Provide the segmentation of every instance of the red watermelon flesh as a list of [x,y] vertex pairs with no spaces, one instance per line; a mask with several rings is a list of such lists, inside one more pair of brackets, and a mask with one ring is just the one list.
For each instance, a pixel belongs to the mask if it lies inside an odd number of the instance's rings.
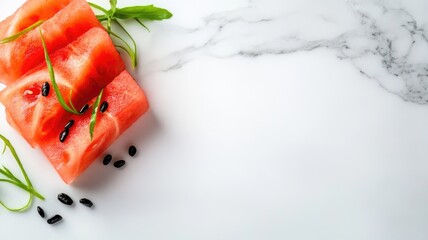
[[[124,65],[107,32],[100,28],[92,28],[72,43],[50,55],[52,64],[55,71],[56,80],[61,93],[65,100],[70,99],[78,109],[96,96],[109,83],[125,69]],[[53,126],[56,126],[67,114],[58,101],[54,92],[52,84],[50,93],[46,98],[41,95],[42,85],[46,82],[51,83],[48,70],[45,61],[35,68],[23,76],[17,81],[10,85],[0,92],[0,100],[4,105],[6,109],[7,118],[10,124],[18,130],[21,134],[33,147],[51,131]]]
[[[69,1],[58,1],[64,4],[54,4],[49,1],[41,1],[48,2],[52,5],[47,5],[47,12],[53,12],[52,8],[58,12],[40,26],[43,32],[47,47],[50,53],[65,46],[93,27],[102,27],[88,4],[85,0],[74,0],[59,11],[59,8]],[[23,36],[12,42],[4,44],[0,44],[0,78],[0,82],[8,85],[39,64],[44,61],[43,48],[38,27]],[[15,24],[21,23],[22,26],[30,25],[38,20],[32,22],[28,19],[21,20],[21,14],[14,14],[10,20],[6,20],[0,25],[0,29],[9,27],[11,30],[18,28]],[[19,12],[30,11],[39,11],[31,13],[34,14],[45,11],[37,8],[31,8],[27,7],[17,11]],[[43,16],[35,15],[34,20]],[[44,15],[48,17],[49,13]],[[19,22],[14,24],[15,20]],[[41,6],[43,4],[38,1]],[[31,15],[29,12],[27,15]]]
[[[127,71],[123,71],[120,75],[113,80],[104,90],[101,102],[105,100],[108,104],[107,110],[103,113],[98,112],[94,133],[92,142],[89,133],[90,118],[92,109],[83,115],[68,115],[50,135],[40,140],[40,147],[57,171],[63,180],[68,184],[72,182],[98,157],[113,143],[115,139],[134,123],[148,108],[148,102],[142,90]],[[59,140],[59,136],[67,122],[72,119],[76,122],[69,130],[69,135],[62,144]]]
[[27,0],[15,13],[4,20],[0,22],[0,39],[13,35],[21,31],[36,22],[40,20],[46,20],[50,18],[59,11],[70,3],[73,0]]

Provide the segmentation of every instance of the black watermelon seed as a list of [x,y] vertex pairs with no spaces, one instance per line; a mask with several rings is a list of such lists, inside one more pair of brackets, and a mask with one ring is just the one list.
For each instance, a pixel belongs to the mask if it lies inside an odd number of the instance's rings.
[[118,160],[116,161],[115,161],[113,165],[115,165],[113,166],[117,168],[121,168],[126,164],[125,160]]
[[69,133],[69,129],[67,128],[66,128],[60,133],[59,140],[60,138],[60,142],[64,142],[66,139]]
[[38,205],[37,210],[39,214],[42,218],[45,218],[45,213],[43,209],[39,206]]
[[104,165],[108,165],[111,161],[112,159],[112,155],[108,154],[104,157],[103,162]]
[[91,208],[93,205],[92,201],[90,201],[90,200],[86,198],[81,198],[79,202],[85,206]]
[[133,157],[134,156],[136,155],[137,151],[136,147],[132,145],[131,145],[128,150],[129,155]]
[[48,82],[45,82],[42,86],[42,96],[46,97],[47,96],[49,95],[50,90],[50,86]]
[[87,104],[85,104],[81,109],[79,112],[81,114],[83,114],[89,109],[89,105]]
[[75,121],[74,120],[70,120],[65,126],[65,129],[68,129],[72,127]]
[[104,101],[103,101],[100,107],[100,112],[103,113],[107,110],[108,106],[108,102]]
[[57,214],[58,215],[55,215],[47,220],[48,225],[49,224],[53,224],[57,223],[63,219],[62,216],[61,216]]
[[72,205],[73,204],[73,200],[68,195],[64,193],[59,193],[57,199],[58,197],[58,200],[64,204],[68,205]]

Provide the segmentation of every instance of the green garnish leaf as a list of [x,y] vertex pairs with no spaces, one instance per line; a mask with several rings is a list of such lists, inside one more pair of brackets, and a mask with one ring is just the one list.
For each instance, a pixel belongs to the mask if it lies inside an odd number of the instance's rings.
[[[165,9],[156,7],[154,5],[140,6],[132,6],[121,8],[117,8],[117,0],[109,0],[111,9],[107,10],[99,5],[89,2],[90,6],[104,13],[100,15],[96,15],[97,19],[102,23],[107,21],[106,26],[108,33],[116,38],[124,44],[115,45],[118,49],[122,49],[128,54],[131,59],[132,66],[135,67],[137,64],[137,49],[136,42],[125,28],[120,24],[119,19],[133,19],[137,21],[140,25],[149,31],[149,30],[141,21],[141,19],[150,20],[162,20],[171,18],[173,16],[172,13]],[[132,43],[133,47],[116,33],[112,31],[112,25],[114,24],[118,25],[121,30],[128,36]]]
[[171,18],[173,16],[172,13],[165,9],[160,8],[156,7],[153,5],[148,5],[146,6],[133,6],[121,8],[116,8],[114,15],[112,16],[113,18],[124,19],[136,18],[140,19],[155,20],[162,20]]
[[93,103],[93,108],[90,120],[90,132],[91,142],[93,138],[93,134],[96,122],[97,114],[100,102],[103,94],[103,90],[102,89],[98,96],[94,104]]
[[[0,172],[5,178],[0,178],[0,182],[4,183],[8,183],[16,186],[29,193],[29,198],[27,202],[24,206],[17,208],[11,208],[1,201],[0,200],[0,204],[9,211],[18,212],[26,210],[31,204],[35,195],[42,200],[46,199],[42,195],[35,190],[22,164],[14,148],[10,142],[7,138],[0,134],[0,138],[4,143],[4,149],[8,148],[10,151],[20,169],[25,180],[26,184],[25,184],[8,169],[4,166],[0,167]],[[3,152],[2,154],[4,154],[4,150]]]
[[14,41],[32,30],[41,25],[44,21],[45,20],[40,20],[35,23],[31,25],[23,30],[11,36],[5,38],[1,40],[0,39],[0,44],[3,44],[8,43]]
[[[71,100],[71,93],[70,91],[69,102],[70,106],[66,103],[62,95],[56,82],[53,66],[52,66],[45,42],[41,30],[39,29],[43,47],[44,49],[45,58],[49,73],[50,78],[56,95],[59,102],[65,111],[66,111],[73,114],[79,115],[81,114],[75,107]],[[94,109],[90,120],[90,131],[91,141],[93,137],[93,133],[95,126],[97,109],[102,95],[102,91],[101,91],[94,105]]]
[[46,45],[41,29],[39,27],[39,30],[41,38],[44,51],[45,60],[48,68],[49,74],[55,93],[58,100],[64,110],[70,113],[77,114],[81,114],[74,108],[73,104],[72,107],[68,106],[63,97],[56,82],[54,70],[50,59]]
[[130,19],[135,18],[139,19],[156,20],[163,20],[171,18],[174,15],[166,9],[160,8],[153,5],[141,6],[132,6],[121,8],[117,8],[117,0],[110,0],[111,9],[107,10],[104,8],[94,3],[90,2],[89,3],[90,6],[102,11],[105,15],[97,15],[98,19],[102,19],[104,21],[109,19],[107,18],[114,19]]

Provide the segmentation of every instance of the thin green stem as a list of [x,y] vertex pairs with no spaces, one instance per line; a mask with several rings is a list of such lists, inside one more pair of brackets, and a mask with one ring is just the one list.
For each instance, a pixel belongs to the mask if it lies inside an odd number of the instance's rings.
[[93,108],[90,120],[90,134],[91,140],[92,142],[94,130],[96,122],[98,109],[99,107],[100,102],[103,94],[103,90],[102,89],[98,96],[93,106]]
[[140,19],[136,18],[134,18],[139,24],[149,32],[150,32],[150,30],[146,25],[142,23]]
[[8,183],[14,185],[31,194],[42,200],[45,200],[44,196],[42,195],[33,188],[30,188],[26,185],[21,182],[18,184],[17,182],[7,179],[0,179],[0,182],[3,182]]
[[25,184],[18,178],[6,167],[0,168],[0,173],[9,179],[1,178],[0,182],[8,183],[14,185],[19,188],[29,193],[29,198],[27,202],[23,207],[17,208],[11,208],[1,201],[0,200],[0,205],[7,209],[7,210],[15,212],[22,211],[28,208],[31,204],[33,200],[34,196],[35,196],[43,200],[46,199],[42,195],[35,190],[21,162],[15,149],[11,143],[7,138],[0,134],[0,138],[4,143],[4,148],[2,154],[4,154],[6,148],[8,148],[20,169],[22,174],[24,177],[26,184]]
[[13,157],[14,157],[25,179],[29,187],[31,188],[33,187],[31,182],[17,154],[14,148],[8,139],[6,138],[2,135],[0,135],[0,137],[4,142],[7,146],[11,152]]
[[[135,66],[138,64],[137,59],[138,59],[137,54],[137,46],[135,41],[127,30],[122,26],[118,20],[114,20],[114,21],[127,35],[131,40],[133,44],[134,48],[133,51],[134,55],[132,63],[133,67],[137,67]],[[129,44],[128,46],[130,47]]]
[[109,11],[104,8],[94,3],[90,2],[87,3],[92,7],[97,9],[105,13],[105,14],[109,13],[107,12]]
[[9,207],[1,201],[0,200],[0,205],[1,205],[8,210],[12,212],[20,212],[25,210],[28,209],[31,204],[33,200],[33,195],[29,194],[29,198],[27,202],[23,207],[17,208],[11,208]]
[[54,91],[59,102],[65,111],[75,114],[79,115],[80,113],[75,109],[69,106],[68,105],[65,101],[61,93],[57,84],[53,67],[50,59],[45,41],[42,33],[40,28],[39,27],[40,36],[41,36],[45,59],[49,73],[50,79],[51,79],[54,90]]
[[14,41],[32,30],[41,25],[44,21],[45,20],[40,20],[35,23],[31,25],[23,30],[11,36],[5,38],[1,40],[0,39],[0,44],[3,44],[8,43]]

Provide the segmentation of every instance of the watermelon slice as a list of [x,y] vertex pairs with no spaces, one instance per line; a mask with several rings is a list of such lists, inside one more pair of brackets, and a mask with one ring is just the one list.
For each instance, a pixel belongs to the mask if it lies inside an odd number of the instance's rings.
[[[63,97],[67,100],[70,99],[76,107],[78,109],[96,96],[109,83],[125,69],[125,67],[109,36],[105,30],[100,28],[92,28],[75,41],[51,55],[51,61],[55,72],[56,80]],[[10,85],[0,92],[0,100],[6,108],[7,118],[10,124],[18,130],[21,134],[33,147],[52,130],[52,126],[56,126],[67,114],[58,101],[51,85],[51,90],[48,96],[45,97],[41,95],[41,91],[42,85],[46,82],[51,82],[47,68],[46,63],[44,62],[23,76],[17,81]]]
[[[18,32],[41,19],[48,19],[41,26],[48,49],[50,53],[65,46],[76,39],[85,32],[94,27],[102,27],[89,5],[85,0],[60,0],[54,1],[50,0],[41,2],[38,0],[30,0],[23,5],[15,14],[0,23],[0,34],[4,37],[10,36]],[[5,84],[9,84],[15,81],[25,73],[44,61],[43,49],[38,29],[35,29],[14,41],[6,44],[0,44],[0,82]]]
[[50,18],[63,8],[69,4],[73,0],[44,0],[42,4],[40,0],[27,0],[15,13],[4,20],[0,24],[0,39],[13,35],[21,31],[39,20],[46,20]]
[[[98,157],[113,143],[115,139],[134,123],[148,108],[148,103],[144,93],[132,77],[127,71],[123,71],[120,75],[113,80],[104,90],[102,100],[108,102],[108,107],[106,111],[102,113],[98,113],[92,142],[89,133],[90,118],[91,114],[89,111],[83,115],[68,115],[50,135],[40,140],[40,147],[57,171],[63,180],[68,184],[72,182]],[[59,136],[70,119],[76,121],[69,130],[69,135],[63,143],[59,141]]]

